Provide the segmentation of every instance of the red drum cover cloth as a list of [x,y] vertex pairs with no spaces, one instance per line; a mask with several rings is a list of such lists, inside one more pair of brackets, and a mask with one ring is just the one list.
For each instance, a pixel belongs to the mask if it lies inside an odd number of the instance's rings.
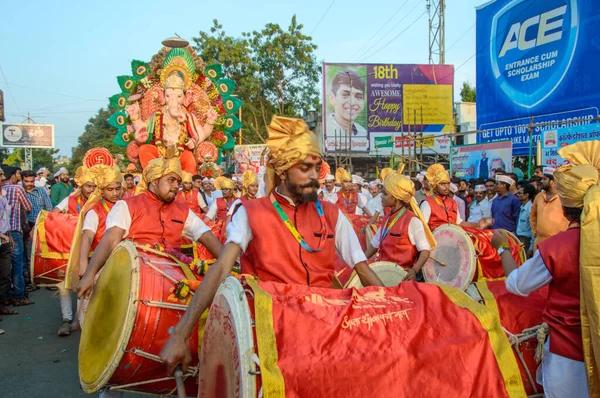
[[[428,284],[408,282],[389,288],[372,288],[337,290],[259,281],[259,285],[272,299],[272,321],[278,359],[276,363],[283,377],[285,397],[426,397],[437,396],[460,397],[500,397],[525,395],[512,353],[496,316],[476,302],[476,311],[487,320],[485,328],[471,310],[460,307],[452,301],[471,301],[466,295],[455,289]],[[255,291],[256,328],[261,369],[266,369],[265,353],[269,346],[261,340],[261,324],[266,320],[260,318],[260,294]],[[283,386],[263,370],[262,379],[265,396],[269,396],[269,385]],[[493,350],[491,340],[497,342]],[[504,359],[497,360],[495,354]]]
[[[479,263],[478,269],[474,279],[477,281],[491,279],[503,279],[505,276],[501,261],[495,249],[491,245],[492,234],[497,230],[485,230],[474,228],[462,227],[471,237],[478,257]],[[520,242],[516,241],[509,235],[509,241],[511,254],[519,267],[523,262],[521,256],[521,250]],[[474,241],[473,237],[477,238]]]

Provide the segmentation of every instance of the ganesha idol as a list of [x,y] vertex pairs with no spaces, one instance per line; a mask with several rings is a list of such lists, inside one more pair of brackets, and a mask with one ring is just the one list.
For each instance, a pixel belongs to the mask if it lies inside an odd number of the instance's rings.
[[154,56],[150,65],[139,61],[132,61],[133,76],[121,76],[116,79],[124,92],[111,97],[111,105],[119,110],[109,118],[109,123],[119,130],[114,143],[127,147],[128,158],[133,163],[139,162],[144,169],[151,159],[164,156],[168,147],[174,146],[178,149],[183,170],[196,175],[198,164],[203,163],[207,152],[216,153],[215,160],[220,157],[222,151],[233,149],[234,141],[230,133],[242,127],[235,114],[241,105],[241,101],[230,95],[235,85],[233,81],[221,78],[221,65],[206,66],[184,39],[166,39],[164,48]]

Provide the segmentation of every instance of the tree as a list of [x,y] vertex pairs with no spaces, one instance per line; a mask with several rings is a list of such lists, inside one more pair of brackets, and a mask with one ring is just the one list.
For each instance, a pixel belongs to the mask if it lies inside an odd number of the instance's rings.
[[[56,160],[59,150],[57,149],[33,149],[32,152],[33,164],[32,169],[35,171],[42,167],[45,167],[52,171],[56,168]],[[0,158],[3,163],[21,167],[25,158],[24,149],[20,148],[15,148],[11,154],[6,147],[0,151]]]
[[267,24],[262,31],[244,32],[238,39],[227,35],[218,21],[214,20],[209,32],[200,31],[199,36],[193,39],[196,51],[208,63],[222,63],[225,76],[236,81],[236,93],[244,102],[242,109],[242,120],[244,128],[244,143],[264,143],[267,135],[266,128],[273,114],[300,116],[307,110],[319,108],[319,94],[318,87],[321,71],[314,54],[317,46],[312,43],[312,39],[302,33],[302,25],[298,24],[294,15],[288,29],[284,31],[278,24]]
[[95,117],[90,118],[88,124],[85,126],[83,134],[78,139],[78,145],[72,149],[72,154],[71,163],[68,167],[71,174],[73,176],[78,166],[79,167],[86,152],[90,149],[96,147],[102,147],[107,149],[116,157],[118,164],[125,158],[126,148],[115,145],[113,140],[118,131],[108,124],[108,119],[115,110],[108,108],[107,109],[101,108]]
[[467,82],[463,82],[463,86],[460,92],[462,102],[476,102],[476,91],[475,87],[473,87]]

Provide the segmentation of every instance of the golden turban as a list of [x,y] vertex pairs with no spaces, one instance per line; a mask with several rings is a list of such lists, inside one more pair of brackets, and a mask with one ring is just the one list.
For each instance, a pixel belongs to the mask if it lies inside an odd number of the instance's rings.
[[335,178],[338,183],[341,184],[344,182],[351,182],[352,178],[350,174],[346,169],[342,168],[338,168],[335,173]]
[[81,210],[73,238],[65,278],[65,287],[68,289],[74,289],[78,283],[79,277],[79,261],[81,248],[82,230],[85,217],[88,211],[97,203],[102,199],[102,190],[114,182],[121,184],[123,180],[121,172],[118,166],[108,166],[104,164],[100,164],[89,167],[85,173],[92,180],[87,182],[93,182],[97,187],[90,196]]
[[386,178],[392,171],[393,173],[393,169],[391,168],[385,168],[383,169],[382,169],[380,174],[382,182],[383,180],[384,182]]
[[250,185],[254,184],[258,184],[258,180],[256,174],[251,170],[246,170],[242,175],[242,184],[245,189]]
[[231,179],[221,176],[215,179],[214,186],[217,190],[228,189],[232,189],[236,188],[234,183]]
[[192,174],[186,171],[182,171],[182,183],[191,183],[193,182],[192,177],[193,177]]
[[157,158],[150,161],[144,169],[140,181],[137,186],[136,191],[136,195],[146,192],[150,183],[168,174],[172,173],[181,178],[182,176],[182,170],[180,161],[178,157],[178,152],[177,148],[169,147],[164,158]]
[[93,180],[88,168],[84,166],[81,166],[77,168],[74,178],[75,183],[77,184],[79,188],[80,188],[87,183],[92,182],[93,182]]
[[427,170],[425,175],[428,181],[433,188],[439,184],[443,182],[450,182],[450,176],[448,171],[442,165],[438,164],[432,164]]
[[582,208],[580,223],[580,256],[579,261],[580,283],[580,306],[584,355],[590,389],[590,396],[600,396],[600,380],[598,373],[600,366],[600,297],[598,293],[600,289],[600,251],[595,250],[600,240],[600,141],[582,141],[559,150],[558,154],[572,163],[559,168],[554,174],[559,197],[563,206],[573,208]]
[[395,198],[403,202],[408,205],[410,210],[420,219],[424,227],[426,237],[433,251],[436,245],[435,239],[430,229],[421,212],[419,207],[414,198],[415,192],[414,184],[409,177],[402,175],[401,172],[395,172],[393,171],[387,175],[384,182],[384,189]]
[[273,116],[271,123],[267,128],[269,136],[267,140],[267,145],[269,149],[269,160],[267,164],[267,184],[266,191],[268,196],[274,187],[280,183],[279,176],[294,165],[302,161],[308,156],[322,157],[318,140],[316,136],[301,119]]

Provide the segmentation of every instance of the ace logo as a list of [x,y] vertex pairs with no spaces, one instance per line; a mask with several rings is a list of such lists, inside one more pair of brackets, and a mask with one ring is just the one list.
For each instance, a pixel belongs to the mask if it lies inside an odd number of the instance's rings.
[[578,37],[579,23],[577,8],[577,0],[548,0],[537,2],[533,0],[515,0],[506,5],[494,16],[491,26],[490,54],[492,70],[503,92],[515,103],[526,108],[532,108],[539,105],[557,89],[568,71],[574,55]]

